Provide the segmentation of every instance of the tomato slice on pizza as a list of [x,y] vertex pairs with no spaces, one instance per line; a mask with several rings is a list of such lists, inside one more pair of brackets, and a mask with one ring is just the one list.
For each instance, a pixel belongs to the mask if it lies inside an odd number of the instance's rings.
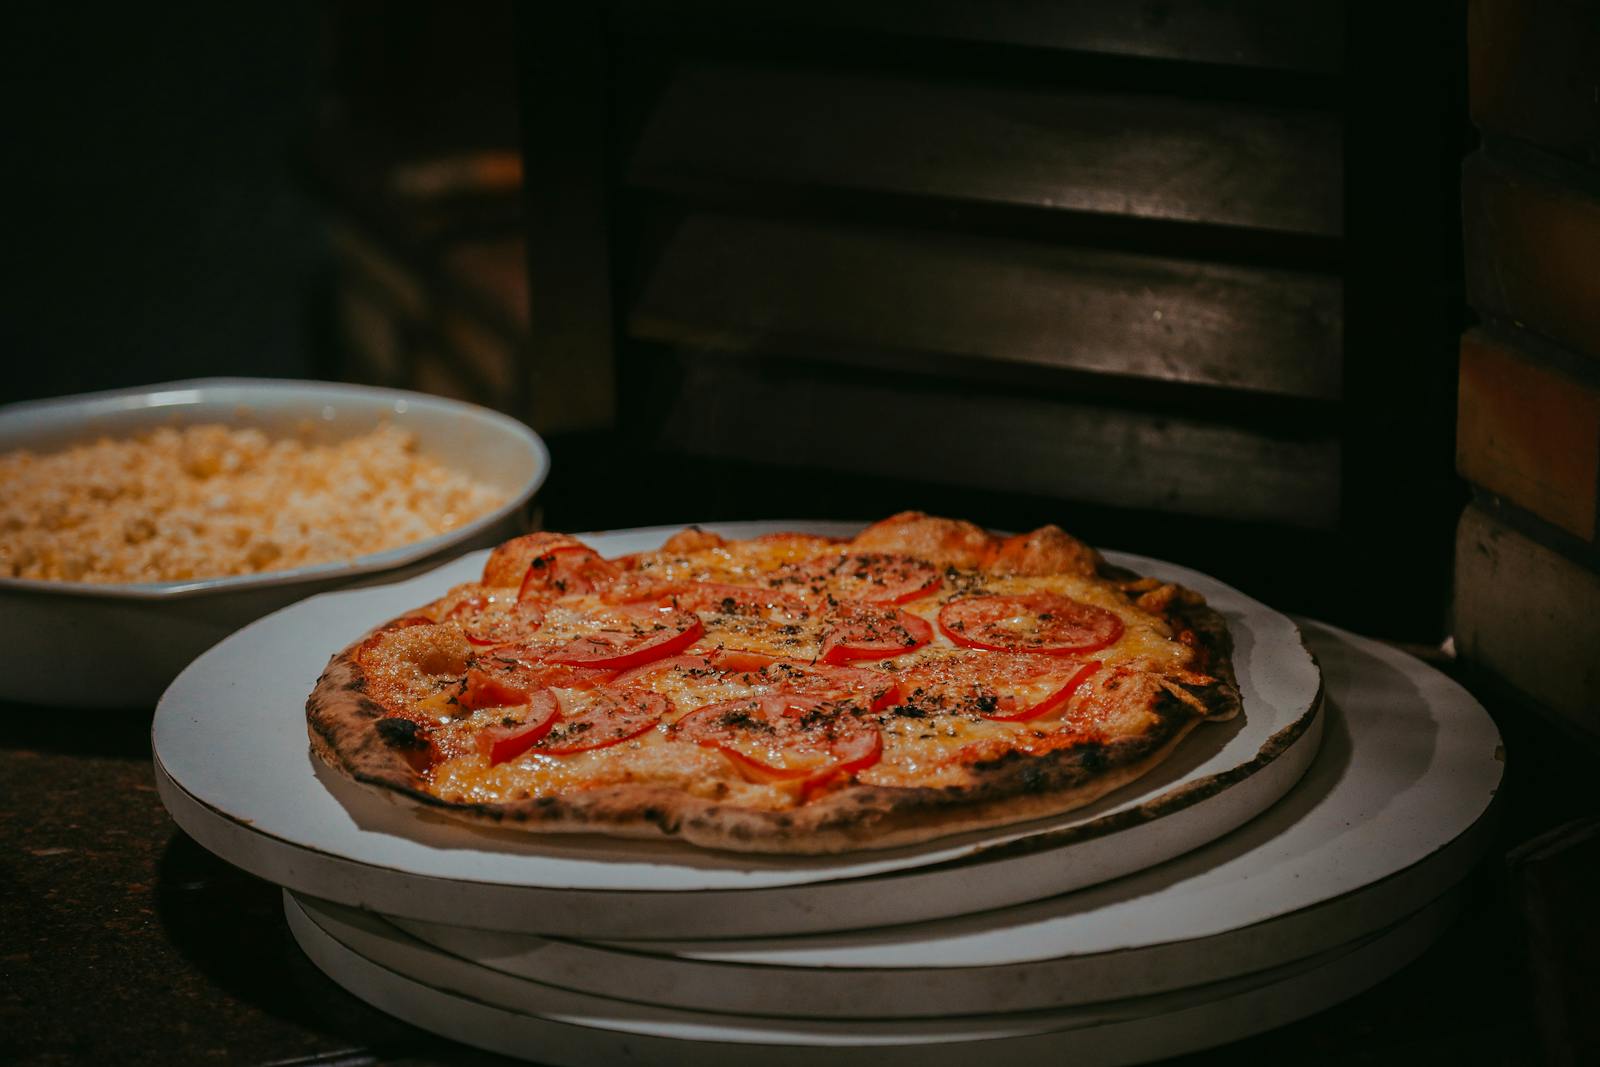
[[518,590],[517,599],[519,603],[552,599],[563,596],[588,594],[608,586],[622,574],[621,569],[581,543],[557,546],[531,558]]
[[615,677],[614,684],[621,687],[636,686],[648,686],[652,680],[665,675],[674,674],[687,678],[719,676],[723,670],[714,664],[712,656],[692,653],[656,660],[623,672]]
[[736,672],[756,672],[777,661],[779,657],[770,654],[722,647],[712,651],[709,656],[720,669]]
[[492,765],[506,762],[521,755],[549,733],[560,716],[560,707],[550,690],[539,690],[527,704],[503,709],[498,720],[494,724],[479,731],[476,736],[477,747]]
[[609,747],[639,736],[654,727],[673,706],[668,699],[656,693],[617,689],[609,686],[592,690],[555,694],[561,712],[559,722],[533,746],[535,751],[550,755],[566,755]]
[[818,599],[831,595],[835,598],[886,604],[899,604],[933,594],[943,583],[942,571],[930,562],[907,556],[884,553],[851,553],[784,565],[766,579],[766,585]]
[[903,673],[900,683],[901,709],[924,714],[944,713],[975,714],[999,722],[1021,722],[1039,719],[1062,708],[1100,668],[1099,661],[1077,662],[1049,656],[958,651],[913,665]]
[[[880,710],[894,701],[899,693],[898,682],[894,677],[882,671],[778,658],[736,675],[736,679],[760,692],[776,692],[858,702],[872,711]],[[739,653],[725,658],[737,661]],[[724,657],[718,657],[719,665],[724,663]]]
[[882,737],[876,725],[856,714],[860,707],[850,702],[789,693],[775,693],[714,704],[695,710],[677,721],[669,730],[669,737],[720,750],[748,779],[758,782],[796,782],[803,796],[842,776],[864,770],[882,758]]
[[938,614],[939,629],[957,645],[989,651],[1033,653],[1048,655],[1074,655],[1098,651],[1114,643],[1124,633],[1124,624],[1114,612],[1057,593],[1044,591],[1010,595],[963,596],[945,603]]
[[928,644],[933,635],[932,627],[925,619],[889,605],[878,605],[855,601],[840,601],[828,611],[831,625],[823,641],[820,658],[826,663],[839,665],[887,658],[907,653]]
[[468,709],[517,705],[528,702],[537,691],[548,688],[579,689],[591,688],[613,678],[615,671],[608,669],[545,662],[537,657],[537,649],[514,646],[503,646],[486,653],[476,654],[469,665],[457,697],[457,704]]
[[559,548],[576,548],[588,550],[580,541],[569,535],[541,531],[514,538],[495,547],[486,562],[481,582],[486,587],[518,589],[525,578],[533,560]]
[[544,651],[541,657],[548,662],[598,668],[627,669],[676,654],[694,644],[705,630],[698,616],[687,612],[627,606],[596,613],[584,632]]
[[677,609],[698,612],[705,621],[705,643],[722,651],[746,652],[774,657],[813,658],[818,647],[820,621],[810,604],[794,594],[768,588],[697,582],[680,586],[670,601]]
[[481,594],[464,598],[450,609],[445,617],[460,624],[468,641],[477,647],[488,647],[525,641],[539,630],[544,620],[544,610],[536,603],[521,603],[502,595],[486,592]]

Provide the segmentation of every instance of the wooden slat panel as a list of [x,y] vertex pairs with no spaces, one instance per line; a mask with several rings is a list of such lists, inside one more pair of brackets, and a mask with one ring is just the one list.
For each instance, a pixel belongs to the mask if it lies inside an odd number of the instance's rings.
[[780,67],[704,64],[680,67],[663,93],[631,162],[630,181],[645,186],[679,188],[729,180],[879,191],[973,201],[1332,236],[1342,232],[1341,137],[1338,115],[1142,95],[1014,88]]
[[633,336],[699,348],[817,354],[839,346],[976,358],[1315,399],[1336,398],[1340,379],[1340,282],[1320,276],[959,236],[696,214],[683,222],[668,241],[629,319]]
[[1040,400],[947,390],[914,390],[872,381],[825,380],[764,365],[690,359],[683,388],[671,403],[662,426],[663,444],[692,454],[824,469],[1248,521],[1263,520],[1308,527],[1330,527],[1338,520],[1339,450],[1334,439],[1276,439],[1224,424]]
[[[964,41],[1321,74],[1339,71],[1344,51],[1344,4],[1336,0],[1233,0],[1165,0],[1159,3],[1135,3],[1124,0],[995,0],[981,3],[965,0],[773,0],[753,5],[746,0],[697,0],[666,7],[678,27],[698,16],[714,26],[759,20],[782,25],[845,29],[945,40]],[[663,18],[661,4],[633,2],[620,5],[624,23]]]

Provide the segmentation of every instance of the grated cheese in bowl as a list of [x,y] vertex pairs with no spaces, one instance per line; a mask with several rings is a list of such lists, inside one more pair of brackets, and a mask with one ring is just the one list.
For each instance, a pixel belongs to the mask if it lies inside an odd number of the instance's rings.
[[0,577],[98,583],[153,583],[260,573],[356,558],[433,537],[466,524],[503,504],[505,495],[418,453],[413,435],[389,425],[334,443],[320,444],[301,437],[272,438],[258,429],[203,424],[158,428],[132,438],[105,438],[43,455],[24,449],[0,454]]

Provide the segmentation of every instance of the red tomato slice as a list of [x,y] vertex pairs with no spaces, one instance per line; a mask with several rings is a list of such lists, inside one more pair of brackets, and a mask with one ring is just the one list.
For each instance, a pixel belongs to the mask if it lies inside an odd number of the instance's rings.
[[512,679],[505,680],[491,672],[473,668],[465,676],[457,703],[468,710],[489,707],[508,707],[527,703],[538,687],[526,688]]
[[503,603],[492,593],[487,593],[465,596],[456,602],[445,614],[446,619],[461,621],[490,610]]
[[1056,593],[1039,592],[1014,595],[964,597],[950,601],[941,608],[938,618],[940,628],[955,644],[986,650],[1061,655],[1081,654],[1100,650],[1114,643],[1125,632],[1121,619],[1112,612]]
[[689,713],[672,725],[669,736],[720,750],[752,781],[800,781],[802,795],[844,774],[865,769],[881,759],[882,741],[876,725],[855,715],[858,707],[849,703],[798,694],[777,693],[712,704]]
[[606,625],[597,631],[577,637],[543,654],[542,658],[549,662],[591,667],[605,667],[619,670],[630,668],[673,655],[691,646],[703,634],[703,626],[698,617],[686,612],[624,607],[610,610]]
[[524,704],[538,691],[545,688],[588,689],[611,680],[616,672],[611,670],[542,662],[537,657],[537,649],[521,646],[503,646],[490,653],[475,655],[464,678],[458,703],[468,709]]
[[851,601],[841,601],[829,612],[834,624],[824,640],[820,659],[828,664],[845,664],[855,661],[881,659],[906,653],[929,643],[933,633],[931,625],[921,618],[889,605],[874,605]]
[[646,682],[660,674],[680,668],[687,672],[705,671],[715,673],[721,670],[720,663],[714,665],[712,656],[688,654],[654,661],[616,675],[611,684],[618,687],[623,687],[642,682]]
[[1000,721],[1026,721],[1040,717],[1063,705],[1099,667],[1097,660],[1085,664],[1054,657],[1018,654],[956,651],[916,663],[901,675],[900,692],[903,714],[930,713],[974,714]]
[[[898,695],[898,681],[884,672],[870,669],[808,663],[798,660],[771,660],[756,670],[744,672],[746,680],[753,686],[766,686],[777,692],[859,702],[874,712],[894,702]],[[750,654],[734,653],[736,657]],[[720,657],[717,665],[724,665]]]
[[715,650],[710,655],[716,666],[725,670],[739,673],[759,671],[776,661],[776,657],[761,653],[724,648]]
[[833,751],[836,758],[834,763],[810,775],[801,785],[801,799],[805,799],[818,790],[842,777],[851,776],[876,764],[881,760],[883,744],[881,732],[876,729],[835,745]]
[[525,641],[540,628],[544,620],[544,612],[537,603],[519,604],[485,595],[467,598],[453,607],[446,617],[460,623],[468,641],[476,646],[485,647]]
[[1061,706],[1076,693],[1089,678],[1099,671],[1102,665],[1099,661],[1090,661],[1073,672],[1064,684],[1031,706],[1006,708],[1002,697],[999,713],[989,714],[985,717],[1000,721],[1020,722],[1033,720],[1041,717]]
[[879,553],[854,553],[837,556],[827,556],[782,567],[767,579],[771,586],[815,597],[829,595],[837,598],[887,604],[903,603],[934,593],[943,582],[942,572],[934,564],[907,556]]
[[531,559],[520,585],[517,598],[519,603],[531,600],[546,600],[568,595],[591,593],[612,583],[621,574],[621,570],[586,546],[580,544],[558,545]]
[[550,690],[541,690],[533,694],[528,704],[513,708],[508,708],[500,723],[480,731],[476,738],[479,749],[493,765],[505,762],[524,753],[548,733],[560,717],[560,707]]
[[603,687],[569,701],[563,709],[561,721],[533,747],[543,754],[565,755],[612,746],[641,735],[655,726],[672,707],[668,698],[646,691],[626,691]]
[[[793,768],[772,766],[747,755],[732,746],[708,745],[719,749],[725,757],[729,758],[748,780],[763,783],[803,779],[816,772],[810,768],[802,766]],[[831,764],[824,762],[818,766],[824,769]]]
[[586,547],[569,535],[541,531],[517,537],[494,548],[485,564],[482,580],[484,586],[518,588],[524,579],[532,560],[557,548],[568,547]]

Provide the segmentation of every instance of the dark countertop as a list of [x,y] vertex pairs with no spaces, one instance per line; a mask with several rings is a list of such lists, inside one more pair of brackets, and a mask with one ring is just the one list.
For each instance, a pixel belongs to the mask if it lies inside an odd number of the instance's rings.
[[[507,1061],[438,1039],[371,1009],[319,973],[299,951],[285,926],[278,889],[211,856],[179,830],[162,807],[152,779],[147,713],[74,712],[0,703],[5,738],[0,747],[0,883],[6,887],[0,901],[0,1061],[25,1064],[138,1063],[496,1064]],[[1516,910],[1500,872],[1503,850],[1530,835],[1554,800],[1539,786],[1560,754],[1545,745],[1520,798],[1501,805],[1501,838],[1469,886],[1468,912],[1421,958],[1364,994],[1291,1026],[1174,1062],[1193,1065],[1267,1061],[1303,1063],[1518,1063],[1538,1060]]]

